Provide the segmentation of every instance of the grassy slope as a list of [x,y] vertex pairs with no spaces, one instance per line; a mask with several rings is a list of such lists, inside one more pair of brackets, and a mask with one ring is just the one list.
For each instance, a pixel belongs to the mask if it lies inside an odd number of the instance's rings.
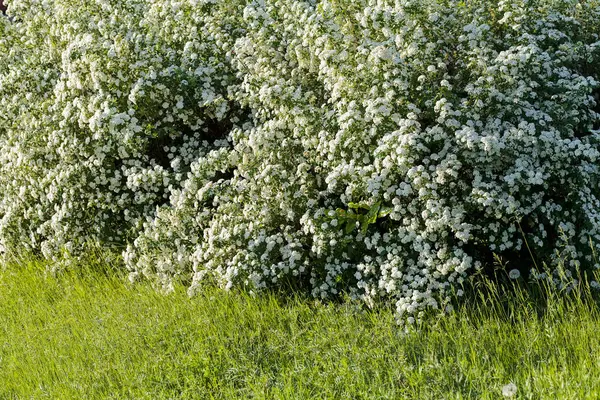
[[57,278],[45,275],[42,265],[33,265],[0,269],[0,399],[23,398],[79,399],[110,398],[144,399],[171,398],[266,398],[300,399],[321,398],[422,398],[501,398],[501,387],[511,381],[518,385],[518,398],[584,399],[600,397],[600,318],[598,312],[579,302],[553,305],[546,317],[538,320],[526,306],[512,307],[512,319],[488,307],[468,307],[418,333],[405,335],[398,330],[390,311],[360,312],[349,305],[326,306],[296,299],[283,303],[268,295],[252,299],[242,294],[213,292],[189,299],[181,288],[169,296],[160,295],[144,284],[130,286],[114,273],[67,273]]

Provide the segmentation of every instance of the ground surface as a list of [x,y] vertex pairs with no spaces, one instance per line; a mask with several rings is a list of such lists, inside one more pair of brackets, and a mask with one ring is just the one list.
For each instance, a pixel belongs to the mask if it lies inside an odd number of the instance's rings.
[[506,314],[491,306],[469,306],[417,333],[402,335],[390,311],[361,312],[353,305],[316,305],[311,301],[295,299],[284,302],[271,295],[256,297],[211,291],[190,300],[182,287],[168,297],[157,293],[148,284],[128,285],[118,273],[91,271],[50,276],[40,264],[0,269],[0,399],[71,399],[120,398],[133,399],[254,398],[309,399],[315,398],[412,399],[502,398],[502,386],[514,381],[518,389],[516,398],[580,399],[600,397],[600,317],[596,309],[580,302],[554,303],[540,319],[526,306],[509,306]]

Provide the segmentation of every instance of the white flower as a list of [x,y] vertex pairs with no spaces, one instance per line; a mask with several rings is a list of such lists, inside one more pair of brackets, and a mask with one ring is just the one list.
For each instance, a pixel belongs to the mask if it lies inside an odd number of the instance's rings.
[[509,278],[513,280],[514,280],[518,279],[521,275],[520,271],[516,269],[511,269],[513,270],[509,271]]
[[502,395],[505,397],[513,397],[516,395],[517,391],[517,386],[513,383],[512,382],[508,384],[503,386],[502,389]]

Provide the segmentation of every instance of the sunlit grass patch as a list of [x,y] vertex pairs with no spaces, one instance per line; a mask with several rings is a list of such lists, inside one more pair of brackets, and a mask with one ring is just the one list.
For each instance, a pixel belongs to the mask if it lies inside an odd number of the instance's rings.
[[526,292],[504,292],[486,302],[467,304],[423,327],[421,331],[405,334],[396,324],[394,313],[387,309],[365,310],[352,303],[322,304],[299,297],[283,300],[273,293],[252,297],[244,293],[207,290],[190,299],[182,286],[169,295],[160,294],[147,284],[125,285],[118,272],[91,270],[50,274],[44,265],[32,263],[26,266],[8,267],[0,271],[0,399],[48,398],[59,399],[102,398],[152,399],[163,398],[279,398],[283,399],[336,398],[413,398],[417,399],[502,398],[503,388],[513,382],[517,398],[597,398],[600,394],[600,363],[599,312],[591,299],[583,297],[551,298],[540,313],[536,303],[542,299],[526,298]]

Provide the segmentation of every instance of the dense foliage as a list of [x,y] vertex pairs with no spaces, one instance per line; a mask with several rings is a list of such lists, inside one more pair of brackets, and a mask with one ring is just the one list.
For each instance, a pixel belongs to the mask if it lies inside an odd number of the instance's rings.
[[276,285],[294,285],[324,299],[345,292],[370,304],[383,299],[396,301],[397,311],[411,322],[428,308],[439,308],[470,274],[492,263],[494,254],[521,262],[530,256],[551,266],[566,264],[568,273],[599,267],[594,254],[600,243],[599,158],[600,152],[600,5],[599,1],[309,0],[169,0],[158,2],[147,0],[11,0],[8,18],[0,18],[0,245],[5,254],[32,250],[56,261],[74,259],[93,246],[121,249],[132,278],[151,277],[168,289],[175,278],[190,282],[190,291],[209,280],[224,287],[245,286],[255,290]]

